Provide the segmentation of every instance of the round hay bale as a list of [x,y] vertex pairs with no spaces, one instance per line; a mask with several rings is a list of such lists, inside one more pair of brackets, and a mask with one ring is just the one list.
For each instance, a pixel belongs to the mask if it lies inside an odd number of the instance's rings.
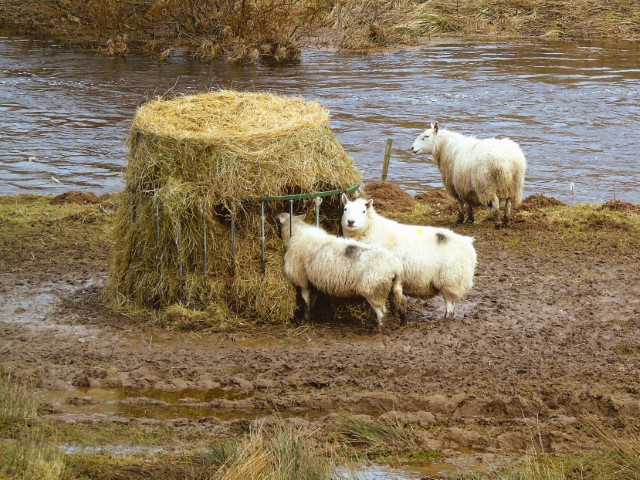
[[[212,325],[236,317],[242,320],[282,322],[292,318],[296,305],[295,291],[283,273],[283,248],[273,219],[276,214],[289,209],[289,201],[265,201],[266,268],[263,273],[261,238],[261,198],[348,189],[361,183],[361,175],[330,129],[328,112],[319,104],[299,98],[260,93],[221,91],[189,96],[151,101],[141,107],[135,116],[128,141],[130,149],[126,174],[126,186],[116,227],[113,260],[105,295],[110,304],[117,306],[138,306],[164,310],[173,305],[199,311],[216,312],[211,317]],[[330,231],[338,231],[340,196],[324,197],[321,209],[322,224]],[[309,212],[313,219],[313,199],[295,200],[295,213]],[[235,236],[235,252],[232,246],[232,223]]]

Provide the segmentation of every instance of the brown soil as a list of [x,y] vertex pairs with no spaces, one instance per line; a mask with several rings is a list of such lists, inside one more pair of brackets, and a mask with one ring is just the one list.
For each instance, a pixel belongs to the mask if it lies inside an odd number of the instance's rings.
[[[68,253],[69,246],[54,244],[38,265],[24,254],[7,257],[18,260],[1,274],[0,325],[0,362],[3,369],[33,379],[40,388],[74,397],[73,387],[132,388],[174,391],[223,389],[225,397],[206,400],[209,407],[244,412],[277,412],[310,429],[321,428],[332,421],[334,412],[345,411],[376,416],[395,410],[395,417],[419,430],[423,449],[435,449],[454,456],[454,449],[472,448],[478,456],[521,452],[533,443],[550,452],[573,452],[592,445],[593,439],[582,418],[589,414],[621,435],[640,424],[640,392],[637,375],[640,370],[640,240],[637,224],[603,225],[596,231],[580,221],[568,224],[569,209],[553,221],[551,211],[534,206],[555,204],[538,196],[525,202],[527,209],[518,212],[512,227],[496,231],[480,209],[477,225],[456,227],[457,232],[475,236],[478,264],[474,288],[457,307],[455,319],[443,321],[443,299],[411,300],[410,318],[405,326],[390,318],[382,333],[373,328],[374,322],[255,327],[219,333],[169,332],[112,312],[102,305],[100,294],[107,270],[103,244],[84,245],[76,257]],[[241,431],[249,425],[249,413],[243,420],[216,417],[215,411],[204,417],[164,421],[189,432],[193,438]],[[433,215],[428,221],[450,227],[454,217]],[[9,250],[22,250],[20,241],[4,245]],[[121,416],[99,422],[123,422]],[[426,197],[447,201],[440,193]],[[370,196],[385,198],[374,188]],[[98,258],[84,264],[79,258]],[[64,221],[79,223],[78,216]],[[409,203],[403,194],[399,201]]]

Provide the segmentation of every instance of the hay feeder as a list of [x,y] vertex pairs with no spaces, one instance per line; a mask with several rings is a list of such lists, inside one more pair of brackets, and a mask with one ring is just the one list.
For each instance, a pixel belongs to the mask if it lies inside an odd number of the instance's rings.
[[328,112],[319,104],[299,98],[262,93],[220,91],[148,102],[140,108],[135,116],[128,141],[130,148],[125,186],[116,227],[113,260],[105,293],[108,303],[119,308],[141,307],[165,311],[173,307],[206,314],[206,323],[213,325],[233,317],[247,321],[285,322],[292,318],[296,308],[296,292],[283,273],[283,249],[273,217],[284,210],[293,213],[307,212],[328,230],[336,232],[339,224],[340,192],[353,192],[361,182],[361,175],[330,129]]

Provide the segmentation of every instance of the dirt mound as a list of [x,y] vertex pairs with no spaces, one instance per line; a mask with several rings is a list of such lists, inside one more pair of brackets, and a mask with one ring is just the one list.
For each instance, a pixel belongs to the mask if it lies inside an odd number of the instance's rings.
[[423,204],[440,202],[447,201],[453,202],[448,196],[444,190],[438,189],[433,189],[417,194],[415,197],[416,200]]
[[446,191],[439,189],[431,189],[416,195],[415,198],[419,203],[426,205],[437,206],[446,213],[455,213],[458,209],[457,203],[447,195]]
[[68,204],[97,204],[101,202],[97,195],[91,192],[71,191],[67,192],[63,193],[56,196],[52,199],[51,203],[55,205]]
[[593,218],[587,220],[587,225],[591,228],[601,230],[608,230],[631,231],[632,227],[627,223],[613,219],[609,218]]
[[373,198],[376,209],[383,211],[405,211],[410,210],[416,205],[417,201],[411,196],[401,189],[397,184],[390,182],[370,182],[365,186],[364,190],[368,198]]
[[539,194],[535,194],[525,198],[521,205],[519,209],[526,211],[531,211],[546,207],[566,205],[562,202],[552,197],[547,197],[543,195]]
[[635,205],[630,203],[617,200],[612,200],[603,204],[600,208],[602,210],[623,211],[628,212],[640,212],[640,205]]

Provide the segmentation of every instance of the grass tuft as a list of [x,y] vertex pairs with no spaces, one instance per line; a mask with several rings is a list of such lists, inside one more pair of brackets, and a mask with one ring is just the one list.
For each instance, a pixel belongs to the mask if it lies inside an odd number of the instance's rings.
[[378,456],[382,455],[403,453],[415,451],[418,445],[418,441],[414,430],[395,419],[373,419],[367,416],[342,413],[338,417],[335,429],[335,434],[339,439],[346,440],[350,446],[364,450],[369,455]]
[[213,480],[243,480],[247,479],[262,480],[295,480],[299,479],[312,480],[327,480],[336,476],[333,462],[319,454],[318,450],[311,446],[306,438],[299,432],[287,427],[282,426],[266,427],[261,426],[250,431],[243,439],[233,446],[212,447],[211,454],[214,458],[225,460],[223,464],[213,477]]
[[10,431],[16,427],[25,424],[27,421],[35,419],[37,415],[37,403],[31,395],[29,390],[23,383],[18,381],[10,375],[0,376],[0,432]]
[[0,479],[6,475],[11,478],[19,478],[33,480],[56,480],[62,478],[65,468],[62,452],[48,438],[38,426],[33,424],[37,417],[37,409],[38,405],[27,386],[10,375],[0,376],[0,439],[7,439],[0,443]]

